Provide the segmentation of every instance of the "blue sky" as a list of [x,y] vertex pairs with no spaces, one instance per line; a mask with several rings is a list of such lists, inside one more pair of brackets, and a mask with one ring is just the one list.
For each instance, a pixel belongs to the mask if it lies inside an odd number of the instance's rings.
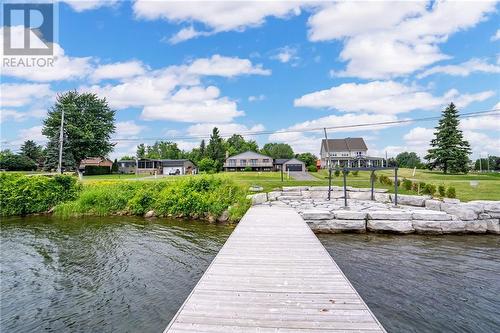
[[[136,0],[124,2],[114,1],[59,2],[59,38],[55,47],[57,59],[53,69],[2,68],[1,136],[3,148],[17,150],[21,142],[30,138],[42,143],[46,140],[40,133],[43,116],[58,92],[73,89],[94,92],[107,99],[116,112],[117,132],[114,137],[138,140],[118,142],[112,158],[134,153],[136,145],[144,138],[161,138],[176,141],[183,150],[197,146],[200,140],[192,137],[208,136],[213,126],[218,126],[223,134],[315,128],[378,122],[438,115],[445,105],[453,101],[463,113],[499,108],[500,66],[500,38],[498,4],[494,2],[258,2],[165,2]],[[366,139],[371,155],[394,155],[406,149],[424,154],[436,123],[428,121],[395,126],[335,130],[329,133],[330,137],[362,136]],[[464,134],[473,147],[475,158],[480,154],[500,154],[499,115],[462,120]],[[318,154],[322,132],[293,132],[253,136],[261,146],[267,142],[287,142],[298,152],[309,151]]]

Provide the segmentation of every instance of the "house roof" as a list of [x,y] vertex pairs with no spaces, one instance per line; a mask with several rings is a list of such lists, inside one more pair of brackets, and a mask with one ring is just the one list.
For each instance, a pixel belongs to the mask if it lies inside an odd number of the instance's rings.
[[304,162],[296,158],[291,158],[293,159],[289,159],[284,162],[285,163],[293,162],[291,163],[293,164],[305,164]]
[[84,159],[79,163],[86,165],[84,164],[89,165],[98,164],[102,162],[109,162],[113,163],[112,161],[106,158],[98,157],[91,157],[89,158]]
[[194,164],[191,160],[187,159],[161,159],[163,160],[158,160],[162,162],[162,166],[169,166],[174,167],[179,166],[183,166],[185,162],[189,162],[193,164],[194,166]]
[[345,151],[364,150],[368,150],[368,149],[363,138],[346,138],[342,139],[328,139],[328,150],[325,143],[327,139],[323,139],[321,144],[321,148],[332,152],[335,151]]
[[288,159],[275,159],[275,160],[274,164],[279,165],[281,165],[287,162],[288,161],[290,160]]
[[236,155],[230,156],[229,159],[242,158],[248,159],[251,158],[266,158],[271,159],[271,157],[251,151],[247,151]]

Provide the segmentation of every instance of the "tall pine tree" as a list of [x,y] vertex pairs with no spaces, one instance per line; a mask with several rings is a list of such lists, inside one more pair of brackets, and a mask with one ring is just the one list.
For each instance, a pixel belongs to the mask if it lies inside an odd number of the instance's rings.
[[217,162],[216,165],[217,170],[221,170],[224,163],[225,157],[225,144],[223,139],[220,135],[217,127],[214,127],[208,144],[206,147],[206,156]]
[[431,140],[430,144],[432,148],[428,150],[428,155],[424,158],[429,161],[430,168],[440,168],[445,174],[449,172],[455,173],[468,171],[469,156],[471,152],[469,143],[463,139],[463,134],[459,127],[460,124],[458,111],[453,103],[451,103],[443,112],[435,133],[435,138]]

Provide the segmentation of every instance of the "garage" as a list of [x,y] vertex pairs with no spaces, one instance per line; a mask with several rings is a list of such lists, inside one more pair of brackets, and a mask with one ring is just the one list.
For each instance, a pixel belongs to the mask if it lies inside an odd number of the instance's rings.
[[301,164],[286,164],[286,171],[304,171],[303,169],[303,165]]

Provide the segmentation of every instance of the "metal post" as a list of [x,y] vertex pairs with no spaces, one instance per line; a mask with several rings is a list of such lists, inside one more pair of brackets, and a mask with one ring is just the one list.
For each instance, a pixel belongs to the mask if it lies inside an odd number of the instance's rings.
[[370,178],[371,186],[371,199],[373,202],[374,198],[374,172],[372,169]]
[[397,172],[398,168],[396,166],[394,170],[395,174],[395,185],[394,183],[395,189],[395,206],[399,205],[398,204],[398,177]]
[[63,134],[64,126],[64,107],[63,105],[61,116],[60,134],[59,139],[59,154],[58,167],[57,171],[58,173],[62,173],[62,162],[63,146],[63,142],[64,132]]
[[343,179],[344,195],[344,204],[346,208],[348,204],[347,203],[347,197],[346,180],[346,168],[344,168],[343,171]]
[[283,183],[283,164],[280,169],[281,173],[281,180]]
[[331,161],[331,157],[329,149],[327,133],[326,128],[324,128],[325,140],[325,145],[327,153],[328,159],[327,166],[328,164],[329,172],[329,179],[328,196],[328,200],[330,200],[331,194],[331,168],[332,170]]
[[490,154],[487,154],[487,171],[489,174],[490,170],[489,155]]

